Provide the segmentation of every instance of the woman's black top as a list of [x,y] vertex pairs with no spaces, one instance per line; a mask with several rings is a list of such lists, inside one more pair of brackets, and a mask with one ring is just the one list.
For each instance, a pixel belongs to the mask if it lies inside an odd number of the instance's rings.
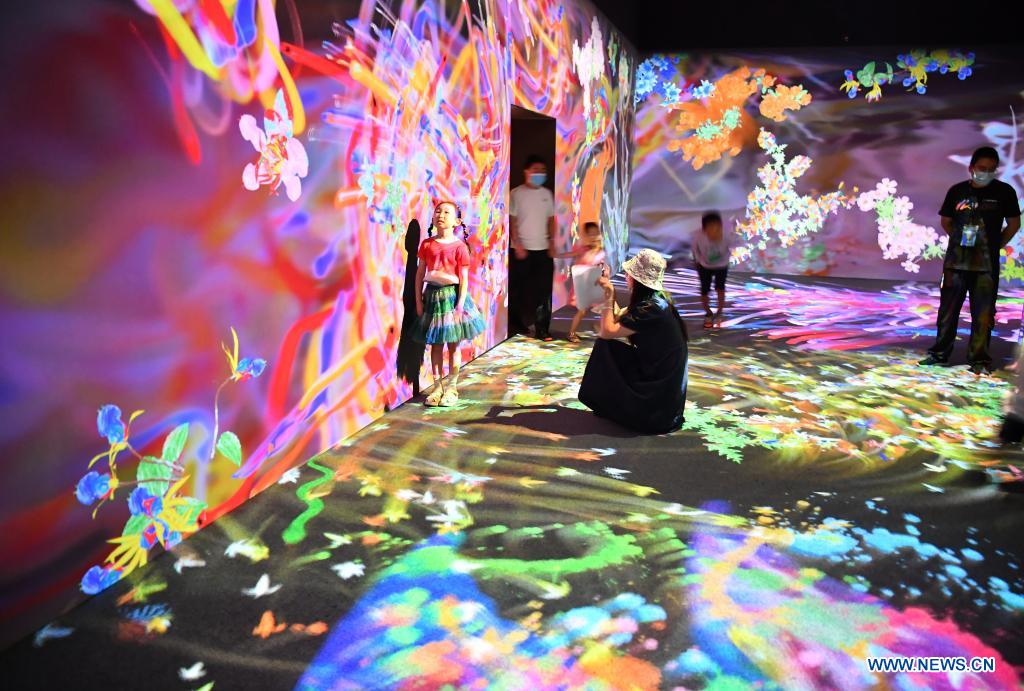
[[615,340],[598,339],[590,358],[580,387],[579,400],[600,416],[608,418],[634,430],[656,433],[668,432],[679,428],[683,421],[687,372],[687,343],[684,329],[673,305],[661,293],[630,308],[619,320],[620,325],[635,332],[629,338],[630,344]]

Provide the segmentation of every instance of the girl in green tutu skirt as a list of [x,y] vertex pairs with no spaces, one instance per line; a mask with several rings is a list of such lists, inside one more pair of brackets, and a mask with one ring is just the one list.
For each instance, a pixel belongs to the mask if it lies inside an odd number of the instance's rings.
[[[427,238],[419,247],[416,286],[426,284],[422,293],[417,292],[417,320],[414,325],[412,335],[415,340],[430,346],[434,390],[427,396],[426,406],[452,406],[458,401],[457,385],[461,363],[460,343],[465,340],[471,340],[484,331],[485,323],[481,314],[473,302],[468,290],[470,255],[467,243],[468,231],[462,220],[460,208],[453,202],[444,201],[436,204]],[[449,378],[444,380],[444,347],[448,344]],[[463,238],[456,237],[454,231],[457,226],[463,230]]]

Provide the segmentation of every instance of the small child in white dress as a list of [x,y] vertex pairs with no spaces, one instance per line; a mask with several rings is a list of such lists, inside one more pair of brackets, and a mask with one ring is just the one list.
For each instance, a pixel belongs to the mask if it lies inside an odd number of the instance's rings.
[[567,339],[571,342],[576,343],[581,342],[576,332],[587,311],[603,302],[604,298],[603,291],[598,285],[606,259],[600,227],[595,221],[584,224],[582,238],[570,251],[559,255],[559,258],[575,258],[572,268],[573,285],[576,302],[577,311],[572,320]]

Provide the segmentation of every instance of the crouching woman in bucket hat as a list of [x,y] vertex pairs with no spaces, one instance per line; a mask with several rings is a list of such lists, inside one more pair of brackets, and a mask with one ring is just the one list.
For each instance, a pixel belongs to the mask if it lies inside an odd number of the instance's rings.
[[[586,368],[579,392],[579,400],[601,417],[610,419],[630,429],[650,433],[665,433],[678,429],[683,421],[687,375],[687,330],[663,285],[666,262],[658,253],[645,248],[624,265],[630,296],[629,305],[623,309],[616,306],[614,288],[606,275],[599,283],[605,292],[605,302],[602,309],[599,334]],[[628,338],[629,344],[616,339]]]

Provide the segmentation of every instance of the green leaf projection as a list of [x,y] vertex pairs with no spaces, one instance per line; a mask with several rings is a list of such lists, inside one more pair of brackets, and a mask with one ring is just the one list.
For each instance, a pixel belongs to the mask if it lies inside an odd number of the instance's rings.
[[236,434],[229,431],[224,431],[218,439],[216,447],[218,452],[224,456],[238,467],[242,461],[242,453],[241,444]]
[[178,461],[184,448],[188,438],[189,425],[186,423],[175,428],[166,438],[163,447],[161,457],[165,462],[174,463]]

